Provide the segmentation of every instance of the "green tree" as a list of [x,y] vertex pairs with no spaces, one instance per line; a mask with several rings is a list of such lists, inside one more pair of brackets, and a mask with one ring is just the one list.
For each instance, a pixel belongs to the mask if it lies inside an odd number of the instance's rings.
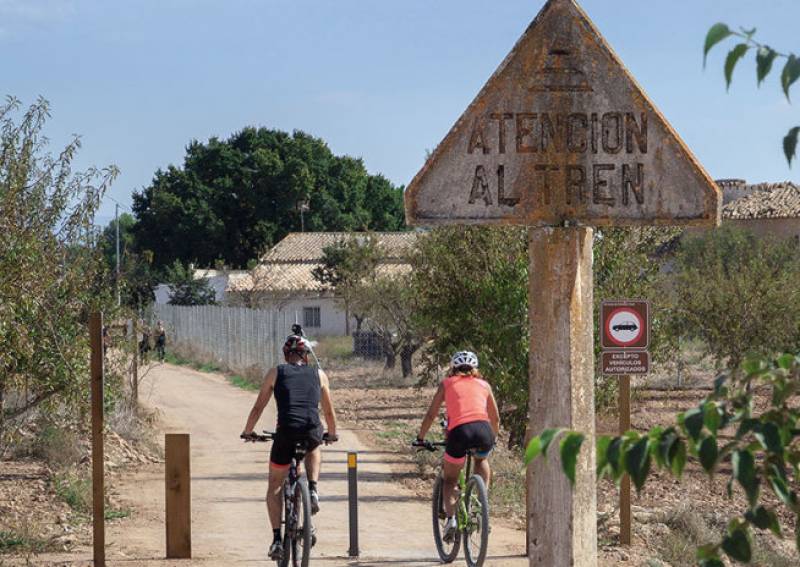
[[193,142],[188,146],[183,166],[157,171],[150,186],[135,194],[133,208],[137,221],[134,231],[136,251],[152,250],[156,270],[170,265],[176,260],[210,266],[219,258],[232,267],[244,267],[291,231],[300,231],[302,225],[308,231],[402,230],[404,226],[402,191],[380,175],[369,175],[360,159],[334,155],[322,140],[297,131],[292,134],[264,128],[246,128],[225,140],[211,138],[207,143]]
[[417,295],[411,284],[413,276],[392,271],[389,265],[387,270],[376,269],[366,278],[359,283],[353,297],[353,310],[363,314],[366,327],[378,334],[383,342],[387,368],[394,368],[399,356],[403,378],[411,376],[413,371],[412,360],[414,354],[421,346],[424,338],[416,323],[414,315],[417,311]]
[[87,327],[89,311],[109,308],[113,303],[104,279],[103,263],[96,246],[93,219],[102,196],[117,173],[115,168],[72,173],[72,163],[80,144],[76,137],[57,156],[49,155],[43,129],[50,112],[47,102],[41,99],[20,114],[20,102],[8,98],[0,110],[0,277],[0,444],[7,441],[36,408],[67,406],[76,417],[86,401],[89,354]]
[[446,367],[453,353],[460,350],[472,350],[479,355],[481,372],[492,385],[501,408],[502,424],[512,433],[512,442],[521,442],[525,431],[527,410],[528,342],[527,303],[528,266],[526,232],[520,228],[448,227],[433,230],[417,242],[417,250],[413,257],[413,290],[417,303],[415,318],[421,335],[430,337],[424,356],[429,377],[436,376],[440,367]]
[[676,257],[674,278],[669,285],[675,325],[681,335],[701,339],[719,367],[738,368],[747,353],[770,355],[800,346],[800,253],[800,249],[794,241],[759,238],[748,231],[724,225],[718,229],[706,232],[699,236],[684,238]]
[[[344,307],[346,315],[346,332],[350,333],[350,315],[356,319],[356,332],[360,332],[366,312],[359,308],[353,309],[353,305],[361,291],[362,283],[368,278],[373,275],[380,260],[381,254],[378,243],[374,235],[370,233],[361,233],[344,237],[332,245],[324,247],[321,265],[313,270],[313,277],[322,284],[329,287]],[[364,308],[363,301],[358,304]]]
[[[759,87],[772,70],[776,61],[782,61],[783,65],[780,78],[780,83],[783,93],[790,102],[790,89],[800,76],[800,57],[793,53],[783,53],[755,40],[756,28],[749,30],[742,28],[738,31],[732,30],[726,23],[717,23],[712,26],[707,33],[704,45],[704,66],[709,52],[714,46],[727,39],[732,38],[739,42],[728,52],[724,64],[724,71],[727,89],[732,83],[733,73],[738,62],[750,52],[755,52],[756,74],[756,79]],[[796,155],[800,126],[792,126],[783,139],[783,148],[784,154],[790,166]]]
[[173,265],[166,270],[167,283],[170,289],[170,298],[168,303],[172,305],[192,306],[195,305],[211,305],[216,303],[216,294],[206,278],[195,278],[193,269],[190,267],[184,267],[180,262],[175,261]]
[[[417,303],[416,316],[420,334],[431,337],[426,350],[429,374],[433,374],[446,364],[453,352],[465,349],[473,350],[479,355],[482,371],[492,384],[501,407],[502,424],[511,432],[512,443],[521,442],[527,425],[528,367],[529,342],[527,309],[528,287],[527,233],[523,228],[454,227],[434,230],[419,241],[414,266],[413,284]],[[663,301],[658,289],[659,271],[666,258],[658,252],[676,236],[672,229],[603,229],[595,232],[594,278],[596,311],[602,299],[627,298],[649,298],[654,302],[653,355],[655,361],[664,361],[673,350],[672,330],[663,317]],[[603,406],[612,404],[616,398],[616,380],[604,380],[598,364],[596,369],[597,403]],[[599,327],[595,324],[595,345],[599,352]]]
[[[629,431],[617,437],[602,436],[597,439],[597,477],[609,476],[618,483],[624,474],[628,474],[639,492],[644,487],[653,469],[660,469],[680,479],[690,458],[711,477],[726,476],[729,499],[736,493],[743,495],[747,503],[744,511],[729,520],[725,533],[718,540],[697,548],[697,559],[699,567],[723,567],[722,556],[726,555],[735,562],[748,563],[753,559],[752,532],[767,530],[780,537],[783,530],[781,517],[790,517],[794,525],[796,546],[800,552],[800,495],[797,490],[800,471],[800,356],[785,354],[773,360],[757,357],[746,360],[739,371],[721,375],[715,382],[714,392],[693,409],[679,414],[674,425],[666,427],[658,426],[644,432]],[[526,449],[525,464],[546,454],[551,445],[558,443],[562,471],[574,485],[577,455],[585,440],[581,432],[548,429],[532,439]],[[766,393],[765,403],[755,404],[755,391]]]

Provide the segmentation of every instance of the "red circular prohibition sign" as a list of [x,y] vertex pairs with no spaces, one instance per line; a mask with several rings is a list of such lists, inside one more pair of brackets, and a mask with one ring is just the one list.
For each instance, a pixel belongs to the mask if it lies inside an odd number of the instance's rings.
[[[638,341],[644,332],[642,318],[639,313],[628,307],[619,307],[611,312],[607,318],[605,331],[606,335],[611,342],[621,347],[625,347]],[[612,333],[611,323],[615,315],[622,312],[635,318],[638,328],[638,332],[631,340],[625,341],[620,341],[616,339]]]

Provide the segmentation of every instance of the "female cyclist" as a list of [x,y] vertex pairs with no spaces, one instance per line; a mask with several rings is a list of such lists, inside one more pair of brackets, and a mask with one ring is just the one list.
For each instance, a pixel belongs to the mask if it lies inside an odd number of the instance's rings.
[[468,451],[475,448],[475,472],[482,477],[488,490],[491,473],[487,458],[492,451],[499,428],[499,412],[490,386],[478,373],[478,358],[473,352],[461,351],[452,356],[450,374],[439,386],[419,430],[418,441],[423,441],[432,424],[438,416],[441,404],[445,402],[447,417],[447,434],[443,468],[444,489],[443,494],[444,506],[448,519],[443,540],[452,541],[457,529],[457,522],[454,516],[455,497],[454,490]]

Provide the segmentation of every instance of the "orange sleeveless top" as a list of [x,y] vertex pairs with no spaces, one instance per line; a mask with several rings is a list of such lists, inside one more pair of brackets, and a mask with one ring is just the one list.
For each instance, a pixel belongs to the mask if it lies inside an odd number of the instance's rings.
[[491,388],[489,384],[481,378],[473,376],[454,375],[443,380],[444,396],[448,420],[448,432],[460,425],[477,421],[489,421],[488,404]]

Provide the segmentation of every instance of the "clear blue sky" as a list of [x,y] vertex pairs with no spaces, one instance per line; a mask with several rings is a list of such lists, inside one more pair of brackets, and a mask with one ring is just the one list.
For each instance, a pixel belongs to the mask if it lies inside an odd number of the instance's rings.
[[[187,142],[228,135],[249,124],[289,130],[301,129],[326,140],[334,152],[362,157],[371,172],[381,172],[396,183],[407,184],[424,161],[425,150],[437,144],[497,66],[545,2],[539,0],[139,0],[128,2],[101,0],[0,0],[0,47],[4,55],[2,89],[28,103],[40,94],[51,101],[53,116],[47,131],[55,146],[63,144],[73,132],[84,140],[77,166],[116,164],[123,171],[109,196],[129,205],[131,192],[149,184],[155,169],[181,163]],[[788,169],[779,144],[788,127],[800,124],[800,85],[796,90],[797,106],[790,106],[781,95],[775,74],[757,91],[752,60],[739,65],[730,94],[726,95],[722,72],[723,50],[714,53],[703,73],[701,47],[707,27],[718,21],[758,28],[758,36],[781,51],[800,50],[796,42],[800,3],[796,0],[583,0],[582,5],[642,85],[714,177],[741,177],[754,181],[800,180],[800,166]],[[105,224],[113,214],[114,203],[106,198],[97,221]]]

